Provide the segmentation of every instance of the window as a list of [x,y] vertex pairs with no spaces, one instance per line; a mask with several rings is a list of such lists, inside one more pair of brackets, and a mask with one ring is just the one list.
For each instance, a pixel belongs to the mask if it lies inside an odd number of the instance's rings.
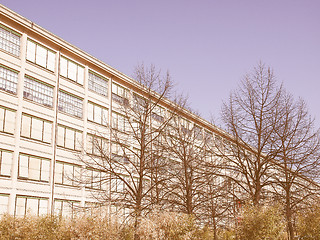
[[183,118],[182,117],[180,121],[181,125],[181,131],[185,134],[190,134],[191,132],[191,122]]
[[10,177],[11,175],[11,170],[13,157],[13,153],[11,151],[0,149],[0,174],[1,176],[5,176]]
[[88,188],[100,190],[106,190],[107,185],[107,181],[106,175],[104,172],[94,169],[86,169],[85,172],[85,177],[86,187]]
[[114,83],[112,83],[112,100],[123,105],[128,105],[129,103],[128,99],[127,98],[127,90],[124,88]]
[[202,128],[198,127],[200,126],[194,125],[193,131],[194,133],[195,138],[199,140],[202,140],[203,137]]
[[27,179],[44,182],[49,182],[50,166],[50,160],[48,159],[43,158],[35,156],[33,156],[25,154],[20,154],[19,157],[19,178],[22,179]]
[[55,183],[58,184],[73,186],[77,186],[79,184],[77,184],[80,179],[80,172],[81,168],[80,166],[68,163],[57,161],[55,167]]
[[80,202],[78,201],[65,200],[59,199],[55,199],[54,202],[54,211],[56,215],[61,216],[74,216],[76,212],[77,208],[81,207],[80,206]]
[[51,143],[52,135],[52,122],[39,118],[28,115],[23,113],[22,115],[22,119],[21,130],[20,136],[24,137],[29,138],[47,143]]
[[124,116],[115,112],[112,112],[112,128],[116,129],[120,131],[125,132],[126,128],[126,121]]
[[7,194],[0,194],[0,214],[4,214],[8,212],[8,211],[9,195]]
[[151,115],[153,119],[159,122],[164,122],[164,110],[163,108],[159,106],[155,106]]
[[55,53],[47,48],[29,39],[27,41],[27,54],[26,56],[27,60],[32,62],[51,71],[54,71],[55,67]]
[[63,112],[70,114],[77,117],[82,118],[82,99],[60,90],[58,96],[58,109]]
[[87,154],[99,155],[104,154],[108,154],[108,139],[91,134],[88,134],[87,137]]
[[[114,177],[111,177],[111,192],[118,193],[124,193],[125,191],[126,186],[124,182],[125,181],[123,181],[116,176],[112,176]],[[130,180],[128,179],[126,180],[124,180],[128,182]],[[124,179],[127,177],[123,176]]]
[[58,138],[57,145],[61,147],[67,148],[73,150],[81,151],[82,147],[82,132],[78,130],[61,125],[58,125]]
[[17,71],[13,70],[10,69],[4,66],[0,65],[0,89],[6,91],[10,93],[16,94],[17,92],[18,73]]
[[108,115],[108,110],[105,108],[90,102],[88,102],[88,120],[91,121],[104,125],[107,125]]
[[83,85],[84,77],[84,67],[64,57],[61,57],[60,60],[60,75],[76,82],[82,85]]
[[90,71],[89,72],[88,81],[89,79],[88,85],[89,89],[99,94],[107,97],[108,95],[108,80],[105,78],[101,76]]
[[53,105],[53,87],[28,76],[25,76],[24,86],[24,90],[23,94],[24,98],[29,99],[33,101],[41,104],[45,106],[52,107]]
[[1,49],[12,54],[16,56],[19,56],[20,54],[20,38],[21,34],[19,34],[12,30],[0,24],[0,49]]
[[19,217],[24,216],[27,214],[38,215],[36,216],[44,215],[48,214],[48,199],[44,198],[29,196],[19,196],[19,194],[16,198],[16,202],[15,215]]
[[6,132],[4,133],[14,134],[15,124],[15,111],[4,107],[0,106],[0,132]]

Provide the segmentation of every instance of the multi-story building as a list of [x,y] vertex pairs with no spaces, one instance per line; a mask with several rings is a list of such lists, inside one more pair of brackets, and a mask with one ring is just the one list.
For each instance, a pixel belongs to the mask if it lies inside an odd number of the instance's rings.
[[[85,187],[76,187],[70,175],[77,175],[81,166],[76,156],[84,148],[88,148],[86,139],[90,138],[90,134],[98,129],[103,129],[108,122],[116,122],[121,129],[121,112],[118,112],[117,104],[126,101],[126,93],[143,88],[133,80],[115,69],[102,62],[5,7],[0,4],[0,211],[20,216],[29,211],[36,214],[50,213],[52,211],[63,213],[75,205],[83,206],[89,201],[93,201]],[[223,132],[208,122],[185,110],[186,123],[196,125],[198,130],[204,133]]]

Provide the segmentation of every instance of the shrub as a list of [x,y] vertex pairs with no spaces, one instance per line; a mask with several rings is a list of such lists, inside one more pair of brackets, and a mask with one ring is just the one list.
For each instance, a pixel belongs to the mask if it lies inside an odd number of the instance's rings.
[[278,206],[265,206],[261,207],[247,206],[243,209],[242,214],[239,219],[239,224],[236,229],[236,233],[238,237],[242,240],[257,240],[272,239],[276,240],[279,239],[283,239],[283,237],[285,226],[282,215],[280,214],[281,210]]
[[308,240],[320,239],[320,207],[316,205],[314,205],[309,209],[298,214],[297,225],[297,232],[301,239]]

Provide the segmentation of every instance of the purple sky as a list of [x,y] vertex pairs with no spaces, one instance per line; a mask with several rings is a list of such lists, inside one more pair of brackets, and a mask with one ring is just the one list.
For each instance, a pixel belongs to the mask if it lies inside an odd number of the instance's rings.
[[38,0],[0,0],[0,3],[4,5],[69,42],[131,77],[135,64],[142,62],[148,64],[152,63],[164,71],[168,69],[179,90],[189,95],[192,108],[200,112],[203,117],[210,120],[212,114],[218,120],[223,99],[227,99],[231,90],[236,88],[244,74],[252,70],[260,60],[273,68],[279,82],[283,82],[287,90],[297,97],[302,97],[308,104],[311,114],[316,117],[316,126],[320,127],[319,91],[320,87],[320,0],[314,0],[205,0],[96,0],[56,0],[52,1]]

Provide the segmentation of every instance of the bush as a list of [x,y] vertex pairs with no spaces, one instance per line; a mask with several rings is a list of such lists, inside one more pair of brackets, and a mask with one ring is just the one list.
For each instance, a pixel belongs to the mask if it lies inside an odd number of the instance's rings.
[[316,205],[314,205],[309,209],[298,214],[297,225],[297,231],[300,238],[301,239],[305,240],[309,240],[320,239],[320,207]]
[[257,240],[272,239],[276,240],[279,239],[283,239],[284,234],[285,226],[282,215],[280,214],[281,210],[280,207],[274,206],[266,206],[262,207],[246,206],[243,210],[239,220],[239,224],[236,229],[236,233],[238,237],[242,240]]

